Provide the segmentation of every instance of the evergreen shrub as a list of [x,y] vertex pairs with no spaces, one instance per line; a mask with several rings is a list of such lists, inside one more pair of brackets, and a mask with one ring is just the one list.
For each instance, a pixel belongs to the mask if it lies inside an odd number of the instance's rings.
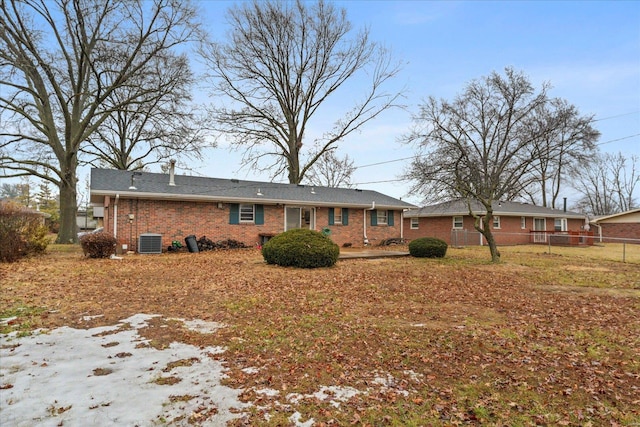
[[425,237],[416,239],[410,242],[408,246],[409,250],[411,256],[415,257],[438,258],[445,257],[448,246],[446,242],[440,239],[432,237]]
[[97,233],[92,233],[86,234],[80,237],[80,243],[85,255],[91,258],[107,258],[114,254],[117,243],[117,239],[109,233],[105,232],[99,232]]
[[277,235],[264,244],[262,250],[262,254],[265,260],[269,264],[274,264],[282,266],[290,266],[302,268],[307,268],[328,267],[335,264],[339,255],[339,247],[332,240],[321,233],[307,229],[293,229]]

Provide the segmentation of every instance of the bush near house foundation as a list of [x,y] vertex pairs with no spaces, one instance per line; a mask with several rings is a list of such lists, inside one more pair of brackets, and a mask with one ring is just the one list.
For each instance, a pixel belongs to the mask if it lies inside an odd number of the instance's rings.
[[430,237],[416,239],[410,242],[408,246],[409,250],[411,256],[416,257],[439,258],[445,257],[448,246],[446,242],[441,239]]
[[42,216],[38,213],[30,210],[14,202],[6,201],[0,203],[0,262],[14,262],[23,257],[43,253],[46,249],[50,241],[47,228],[44,224]]
[[292,266],[302,268],[307,268],[328,267],[335,264],[339,255],[339,246],[321,233],[312,230],[304,229],[294,229],[277,235],[270,239],[262,248],[262,254],[265,260],[269,264],[274,264],[282,266]]
[[117,239],[109,233],[105,232],[101,232],[97,233],[90,233],[80,237],[80,243],[85,255],[91,258],[107,258],[114,254],[117,242]]

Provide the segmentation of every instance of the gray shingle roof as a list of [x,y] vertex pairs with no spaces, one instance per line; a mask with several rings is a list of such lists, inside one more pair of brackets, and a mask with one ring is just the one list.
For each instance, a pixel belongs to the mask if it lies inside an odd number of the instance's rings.
[[[586,216],[580,213],[538,206],[526,203],[504,201],[499,202],[494,202],[492,205],[494,215],[501,216],[528,216],[551,217],[576,218],[583,218]],[[465,199],[455,200],[411,210],[404,213],[406,217],[431,217],[461,215],[468,215],[469,211]],[[478,202],[473,200],[471,204],[474,213],[482,214],[486,213],[485,208]]]
[[[316,206],[327,206],[363,208],[371,207],[374,202],[377,208],[393,209],[402,209],[415,208],[415,205],[387,196],[376,191],[264,182],[176,175],[174,179],[175,185],[169,185],[169,174],[143,172],[134,176],[132,171],[105,169],[91,169],[91,190],[92,201],[99,202],[104,195],[126,197],[165,200],[217,201],[232,203],[241,202],[271,204],[282,203]],[[132,182],[132,176],[135,189],[130,189]]]

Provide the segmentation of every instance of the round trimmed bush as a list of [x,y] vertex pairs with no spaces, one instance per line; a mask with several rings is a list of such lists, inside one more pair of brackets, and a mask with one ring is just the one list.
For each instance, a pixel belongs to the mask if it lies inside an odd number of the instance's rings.
[[265,260],[269,264],[274,264],[282,266],[292,266],[302,268],[328,267],[335,264],[339,255],[339,246],[321,233],[307,229],[293,229],[277,235],[266,242],[262,249],[262,254]]
[[446,242],[441,239],[430,237],[416,239],[410,242],[408,246],[411,257],[441,258],[445,256],[448,246]]
[[114,254],[117,243],[117,239],[109,233],[105,232],[100,232],[96,233],[90,233],[80,237],[80,243],[85,255],[91,258],[107,258]]

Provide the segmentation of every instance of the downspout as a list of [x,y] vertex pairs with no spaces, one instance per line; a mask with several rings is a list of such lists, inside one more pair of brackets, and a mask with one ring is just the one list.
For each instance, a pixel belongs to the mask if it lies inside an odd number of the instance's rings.
[[596,223],[594,224],[597,228],[598,227],[599,244],[600,243],[602,243],[602,230],[600,224]]
[[375,209],[375,201],[373,201],[371,207],[363,210],[363,226],[364,244],[365,246],[369,244],[369,243],[366,230],[366,225],[367,221],[366,214],[367,211],[371,211]]
[[404,227],[403,228],[404,222],[404,212],[405,212],[409,209],[403,209],[401,213],[400,224],[401,238],[401,242],[404,242],[404,235],[403,231]]
[[113,212],[114,210],[113,227],[114,227],[113,234],[116,239],[117,237],[117,223],[118,211],[118,207],[119,193],[117,193],[115,197],[114,208]]

